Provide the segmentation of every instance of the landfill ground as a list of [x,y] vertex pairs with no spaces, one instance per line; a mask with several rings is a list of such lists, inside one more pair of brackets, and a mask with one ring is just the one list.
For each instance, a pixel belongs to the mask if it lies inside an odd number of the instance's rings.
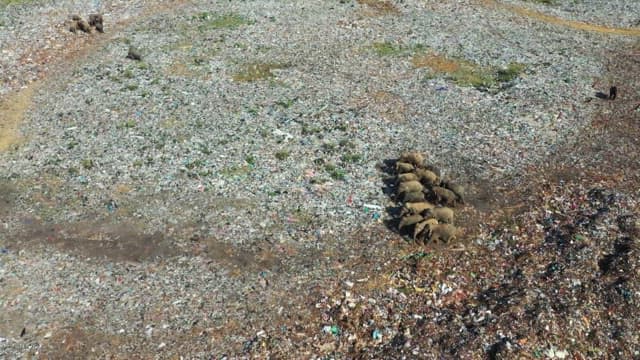
[[[170,0],[148,1],[0,0],[0,359],[640,359],[640,3],[591,0],[513,0],[425,1],[403,0],[232,1]],[[465,186],[464,202],[454,204],[457,238],[445,244],[419,244],[398,228],[399,212],[394,162],[409,149],[422,152],[443,178]],[[93,13],[103,14],[105,32],[72,30],[74,13],[85,19]]]

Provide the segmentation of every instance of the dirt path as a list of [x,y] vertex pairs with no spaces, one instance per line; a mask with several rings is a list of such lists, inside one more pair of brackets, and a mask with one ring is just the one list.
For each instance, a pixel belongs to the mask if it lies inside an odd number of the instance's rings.
[[26,88],[16,93],[10,95],[0,102],[0,113],[2,114],[2,118],[0,121],[0,151],[6,151],[11,145],[16,143],[20,140],[18,131],[20,123],[23,121],[25,112],[31,104],[31,99],[37,87],[38,83],[32,83]]
[[508,4],[503,3],[495,0],[484,0],[485,4],[488,6],[506,10],[521,16],[550,24],[568,27],[578,30],[588,31],[612,35],[633,36],[637,37],[640,36],[640,29],[635,29],[611,27],[580,21],[569,20],[543,13],[526,7]]

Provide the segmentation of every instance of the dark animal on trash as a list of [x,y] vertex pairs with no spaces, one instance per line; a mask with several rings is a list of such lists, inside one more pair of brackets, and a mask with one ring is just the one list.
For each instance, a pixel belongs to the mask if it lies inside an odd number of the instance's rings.
[[448,182],[443,182],[443,187],[444,187],[450,190],[456,195],[458,199],[457,199],[460,203],[464,203],[464,187],[461,185],[454,183],[450,181],[446,181]]
[[406,152],[402,154],[399,161],[402,162],[409,163],[417,167],[421,167],[424,166],[424,156],[418,152],[414,151],[409,151],[411,152]]
[[92,26],[96,26],[96,24],[101,24],[103,23],[103,19],[102,15],[98,14],[90,14],[89,17],[89,24]]
[[437,202],[448,205],[454,205],[456,204],[458,200],[458,196],[452,191],[443,187],[435,186],[432,189],[435,197],[437,200]]
[[457,230],[453,225],[447,224],[428,224],[428,235],[431,243],[448,243],[456,240],[456,234]]
[[413,165],[409,163],[399,162],[397,162],[396,165],[396,170],[399,174],[406,173],[413,171],[415,169]]
[[416,169],[416,174],[420,179],[423,184],[430,186],[437,185],[439,181],[438,176],[433,172],[429,170],[425,169]]
[[424,214],[426,219],[433,218],[439,222],[446,223],[453,223],[454,214],[453,210],[447,207],[436,207],[431,209],[426,210]]
[[424,193],[420,191],[421,192],[410,192],[404,193],[403,202],[407,203],[424,202],[425,198]]
[[611,86],[609,92],[609,99],[611,100],[615,100],[617,96],[617,87],[615,86]]
[[92,14],[90,15],[89,16],[89,25],[95,27],[97,31],[101,32],[102,34],[103,30],[103,18],[101,14]]
[[71,19],[74,21],[80,21],[81,19],[81,17],[79,15],[75,14],[71,16]]
[[428,202],[414,202],[410,203],[405,203],[401,211],[401,215],[403,216],[407,214],[420,214],[426,210],[431,209],[435,207],[436,206]]
[[91,28],[88,23],[84,20],[78,20],[77,23],[78,29],[86,33],[91,33]]
[[142,57],[139,51],[139,50],[132,46],[130,46],[126,58],[139,61],[143,58]]

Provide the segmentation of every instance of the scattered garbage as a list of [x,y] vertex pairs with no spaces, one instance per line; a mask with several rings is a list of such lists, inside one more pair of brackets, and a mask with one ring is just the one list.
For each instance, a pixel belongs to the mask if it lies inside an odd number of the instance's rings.
[[552,348],[547,349],[544,354],[549,358],[552,359],[564,359],[568,357],[569,356],[569,352],[565,350],[559,350],[554,347],[550,347]]
[[337,336],[340,334],[340,330],[338,326],[336,325],[325,325],[323,328],[323,332],[329,334],[333,334],[331,335]]
[[381,218],[382,214],[383,207],[378,205],[372,204],[364,204],[363,206],[363,210],[365,214],[370,214],[370,215],[373,220],[378,220]]
[[112,213],[116,211],[118,207],[117,203],[112,199],[111,199],[107,202],[106,206],[109,213]]

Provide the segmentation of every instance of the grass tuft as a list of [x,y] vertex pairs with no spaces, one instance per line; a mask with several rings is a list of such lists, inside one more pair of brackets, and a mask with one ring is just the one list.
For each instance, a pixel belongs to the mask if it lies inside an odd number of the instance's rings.
[[274,63],[252,63],[244,65],[242,70],[233,75],[233,80],[239,82],[250,82],[262,80],[272,78],[274,77],[272,70],[285,68],[288,67],[286,64]]
[[415,68],[428,67],[437,75],[444,75],[459,86],[472,87],[481,89],[493,87],[502,83],[509,82],[517,78],[525,70],[525,65],[519,63],[513,62],[504,68],[498,68],[491,66],[481,66],[470,61],[462,59],[451,58],[441,55],[432,53],[415,55],[412,61]]
[[91,159],[83,159],[81,162],[83,168],[87,170],[91,170],[94,166],[94,161]]
[[390,56],[399,55],[403,53],[404,52],[401,46],[398,46],[393,44],[389,42],[377,42],[373,44],[373,48],[377,55],[382,56]]
[[288,158],[290,154],[289,151],[283,150],[276,152],[275,155],[276,159],[282,161]]
[[344,180],[346,176],[346,174],[344,170],[331,163],[329,163],[325,165],[325,171],[329,173],[330,177],[334,179],[335,180]]
[[513,80],[519,76],[525,69],[525,65],[517,62],[511,62],[507,67],[497,70],[495,76],[496,80],[500,82],[508,82]]
[[341,157],[341,160],[346,163],[357,163],[361,161],[362,159],[362,155],[358,154],[348,153],[350,154],[346,154]]
[[374,42],[372,46],[375,53],[379,56],[402,56],[409,55],[425,51],[427,47],[422,44],[414,44],[409,46],[401,44],[395,44],[391,42]]
[[240,177],[248,174],[251,172],[251,168],[248,166],[232,166],[224,168],[223,168],[220,172],[222,176],[227,177]]
[[5,7],[9,5],[16,5],[28,3],[35,1],[33,0],[0,0],[0,8]]

